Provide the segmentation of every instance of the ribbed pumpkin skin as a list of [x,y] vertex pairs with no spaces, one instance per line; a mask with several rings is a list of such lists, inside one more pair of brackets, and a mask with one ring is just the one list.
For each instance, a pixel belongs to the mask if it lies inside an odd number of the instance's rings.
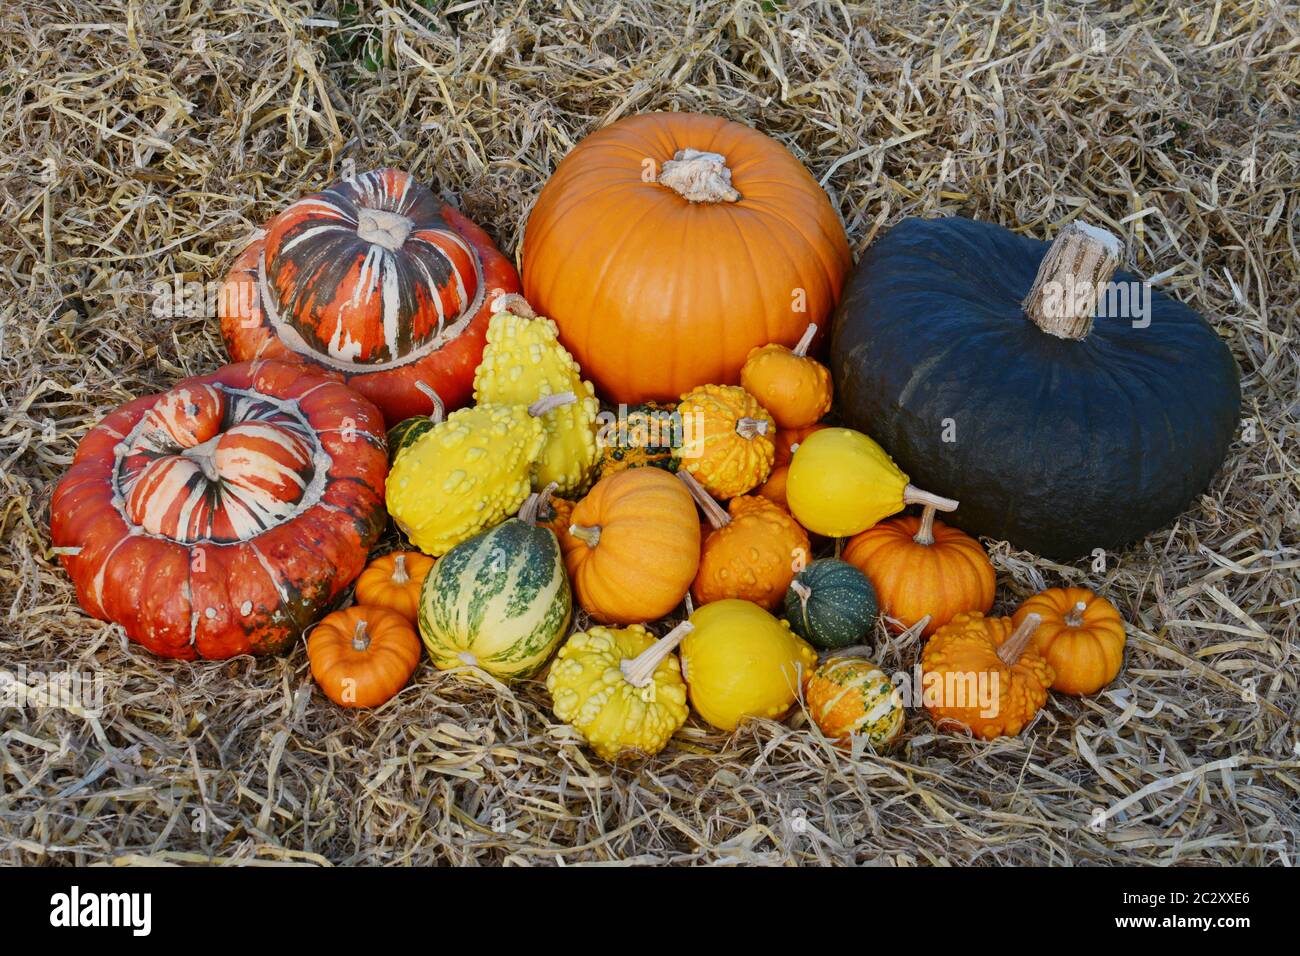
[[510,519],[490,531],[464,542],[442,556],[426,579],[421,598],[418,629],[434,663],[440,670],[473,664],[501,678],[523,678],[532,675],[544,664],[567,631],[572,608],[570,591],[555,535],[547,528],[533,526],[519,519]]
[[[1049,244],[1013,234],[994,224],[953,219],[906,219],[874,243],[858,263],[833,321],[832,361],[841,418],[870,432],[921,488],[961,501],[951,521],[972,534],[989,536],[1055,559],[1071,559],[1097,548],[1116,548],[1168,523],[1194,500],[1216,474],[1236,430],[1240,401],[1237,367],[1228,348],[1194,311],[1155,290],[1151,295],[1149,328],[1134,328],[1128,319],[1098,318],[1086,339],[1064,340],[1042,332],[1020,308]],[[1137,281],[1133,275],[1118,271],[1115,282]]]
[[806,598],[792,583],[784,598],[785,617],[795,633],[819,648],[843,648],[859,643],[870,631],[878,614],[876,595],[871,583],[861,571],[848,562],[832,558],[816,560],[796,575],[794,581],[811,592]]
[[[1120,670],[1126,638],[1123,620],[1109,601],[1084,588],[1052,588],[1028,598],[1013,615],[1013,623],[1018,626],[1029,613],[1037,613],[1043,618],[1033,637],[1035,649],[1055,670],[1054,690],[1077,696],[1095,693],[1112,681]],[[1078,613],[1081,619],[1078,624],[1069,623],[1072,611]],[[1080,603],[1084,606],[1080,613],[1075,610]]]
[[922,523],[917,516],[900,516],[880,523],[848,540],[842,552],[842,558],[862,571],[872,583],[884,614],[900,622],[903,628],[909,627],[928,614],[932,618],[921,634],[929,636],[961,612],[987,612],[992,606],[995,594],[995,572],[982,546],[971,537],[936,520],[933,526],[934,545],[919,544],[914,539]]
[[[539,196],[528,221],[523,244],[523,283],[529,303],[558,322],[563,340],[606,399],[631,404],[651,399],[671,400],[703,383],[735,384],[749,350],[771,342],[794,346],[809,322],[825,323],[852,260],[836,211],[808,171],[779,143],[749,127],[717,117],[686,113],[653,113],[628,117],[588,136],[561,162]],[[680,150],[689,148],[724,155],[741,199],[733,203],[691,203],[669,187],[645,179],[648,159],[655,175]]]

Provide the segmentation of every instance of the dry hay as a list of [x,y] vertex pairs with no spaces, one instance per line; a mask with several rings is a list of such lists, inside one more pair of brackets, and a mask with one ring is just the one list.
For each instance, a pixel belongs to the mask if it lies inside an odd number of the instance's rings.
[[[881,11],[833,3],[642,0],[432,4],[368,3],[344,24],[338,2],[9,0],[0,5],[0,316],[3,320],[1,663],[41,672],[92,671],[104,680],[101,716],[32,708],[0,710],[0,862],[517,863],[1283,863],[1295,861],[1300,820],[1296,648],[1300,633],[1297,359],[1300,6],[1259,0],[1199,4],[890,3]],[[1085,701],[1056,698],[1023,737],[986,744],[935,733],[923,714],[912,715],[903,744],[885,756],[844,757],[808,730],[804,719],[748,725],[730,738],[692,721],[667,751],[640,766],[607,767],[551,721],[544,687],[471,684],[423,666],[398,701],[362,716],[331,707],[312,686],[301,647],[283,659],[183,665],[134,654],[116,628],[86,618],[49,550],[50,489],[87,429],[112,406],[223,362],[215,321],[206,317],[156,321],[149,312],[154,281],[217,279],[251,231],[284,203],[337,178],[343,163],[405,166],[463,207],[513,253],[529,205],[556,162],[586,133],[622,115],[656,109],[700,109],[746,121],[786,142],[828,187],[857,252],[904,214],[959,213],[1047,236],[1056,221],[1081,213],[1127,238],[1132,265],[1210,317],[1239,360],[1254,437],[1236,442],[1224,473],[1185,516],[1094,570],[1088,562],[1063,567],[994,545],[1003,611],[1043,584],[1086,583],[1109,595],[1132,625],[1125,670],[1109,691]],[[918,646],[883,636],[875,654],[889,670],[910,668]],[[366,53],[389,64],[374,74],[355,65]]]

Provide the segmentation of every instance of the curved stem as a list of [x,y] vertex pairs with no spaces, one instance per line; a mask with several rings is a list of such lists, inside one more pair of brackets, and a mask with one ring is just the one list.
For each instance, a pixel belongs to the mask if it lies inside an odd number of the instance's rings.
[[407,584],[410,580],[410,576],[406,567],[406,558],[405,554],[399,553],[395,557],[393,571],[391,575],[391,581],[396,584]]
[[601,525],[586,526],[571,524],[568,530],[570,535],[586,544],[590,548],[596,548],[599,543],[601,535]]
[[536,312],[522,295],[515,293],[501,293],[494,297],[490,305],[490,314],[496,314],[505,311],[518,317],[531,319],[536,317]]
[[536,492],[530,495],[521,507],[518,514],[519,518],[529,525],[536,525],[541,509],[548,506],[552,495],[558,487],[558,482],[551,481],[540,492]]
[[685,485],[692,497],[703,512],[707,521],[715,530],[723,528],[731,522],[731,517],[723,507],[715,500],[692,474],[685,470],[677,472],[678,477]]
[[798,595],[800,601],[801,609],[806,612],[808,603],[812,596],[812,589],[803,582],[796,579],[791,582],[790,588]]
[[932,546],[935,542],[933,531],[936,509],[934,505],[927,505],[923,510],[919,528],[912,540],[917,544],[925,546]]
[[805,357],[818,329],[817,323],[810,323],[800,339],[792,351],[796,356]]
[[742,417],[737,420],[735,430],[737,434],[748,440],[752,440],[756,435],[767,435],[769,424],[768,419],[757,419],[749,417]]
[[533,417],[540,417],[553,409],[575,403],[577,399],[575,393],[571,391],[567,391],[540,398],[528,406],[528,414]]
[[362,619],[357,621],[352,639],[352,646],[354,651],[359,652],[364,652],[368,650],[371,640],[367,630],[368,624],[367,620]]
[[695,627],[688,621],[683,621],[675,627],[666,635],[658,640],[634,659],[623,659],[619,665],[625,680],[634,687],[641,688],[649,684],[659,665]]
[[997,655],[1001,661],[1009,667],[1014,665],[1020,658],[1030,642],[1034,633],[1041,622],[1041,616],[1036,613],[1028,614],[1020,625],[997,650]]
[[1119,239],[1106,230],[1075,221],[1061,229],[1041,262],[1033,284],[1022,306],[1029,318],[1043,331],[1059,338],[1076,340],[1086,337],[1091,329],[1098,299],[1104,286],[1110,281],[1118,265],[1123,246]]
[[435,424],[439,424],[445,419],[445,406],[438,393],[430,386],[425,382],[416,380],[415,387],[429,398],[432,404],[432,409],[429,417]]
[[935,508],[940,511],[949,512],[956,510],[959,504],[957,500],[946,498],[917,488],[909,483],[903,490],[903,500],[905,504],[918,504]]
[[657,182],[693,203],[735,202],[741,199],[741,194],[732,186],[730,169],[726,166],[726,157],[720,154],[687,148],[676,152],[674,158],[663,163]]
[[1071,627],[1078,627],[1082,625],[1084,621],[1084,614],[1087,608],[1087,603],[1083,601],[1079,601],[1074,606],[1064,617],[1064,622]]

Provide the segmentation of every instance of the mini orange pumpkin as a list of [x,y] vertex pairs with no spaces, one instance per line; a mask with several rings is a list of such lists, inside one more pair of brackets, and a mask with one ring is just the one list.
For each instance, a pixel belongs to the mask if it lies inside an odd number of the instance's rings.
[[571,582],[580,604],[596,621],[626,625],[654,620],[668,613],[682,600],[696,574],[700,558],[700,526],[692,499],[683,484],[667,472],[654,468],[637,468],[614,473],[598,481],[587,495],[571,509],[569,527],[560,541]]
[[684,395],[677,410],[681,418],[683,433],[680,469],[691,473],[712,496],[724,500],[747,493],[768,478],[774,456],[773,436],[775,425],[770,415],[747,391],[737,386],[704,385]]
[[414,624],[417,619],[420,594],[424,581],[434,564],[434,559],[419,552],[394,552],[372,559],[358,579],[355,592],[357,604],[389,608],[398,612]]
[[960,612],[988,612],[995,597],[995,572],[981,544],[963,532],[935,520],[935,508],[925,507],[922,517],[900,516],[885,520],[849,539],[840,557],[859,568],[873,583],[884,615],[899,622],[890,626],[902,631],[929,615],[931,620],[921,633],[929,637]]
[[832,399],[832,385],[830,371],[823,365],[806,354],[818,330],[818,325],[811,323],[793,350],[781,344],[769,344],[751,350],[741,371],[741,386],[758,400],[781,429],[794,429],[806,427],[815,423],[830,410]]
[[1123,620],[1109,601],[1084,588],[1057,588],[1044,591],[1027,599],[1014,614],[1013,620],[1018,624],[1031,614],[1041,615],[1042,622],[1034,634],[1034,646],[1053,668],[1056,675],[1051,688],[1066,694],[1085,695],[1094,693],[1112,681],[1120,670],[1126,637]]
[[680,473],[680,477],[703,512],[711,528],[702,541],[699,569],[691,588],[693,599],[700,605],[733,598],[750,601],[770,611],[780,606],[795,574],[810,562],[811,547],[807,533],[784,509],[761,496],[738,496],[730,501],[728,514],[690,474]]
[[1034,650],[1032,637],[1041,620],[1037,613],[1028,613],[1017,627],[1006,617],[985,618],[980,612],[958,614],[930,638],[921,657],[923,701],[936,723],[951,722],[966,726],[973,735],[986,739],[1016,735],[1031,721],[1047,700],[1047,690],[1055,676],[1051,666]]
[[829,426],[819,423],[800,428],[790,429],[778,429],[774,441],[774,468],[789,464],[798,445],[811,434]]
[[412,625],[401,613],[388,608],[356,605],[327,615],[312,631],[308,639],[308,655],[313,677],[327,697],[340,706],[355,708],[375,707],[389,700],[404,687],[418,665],[421,643]]

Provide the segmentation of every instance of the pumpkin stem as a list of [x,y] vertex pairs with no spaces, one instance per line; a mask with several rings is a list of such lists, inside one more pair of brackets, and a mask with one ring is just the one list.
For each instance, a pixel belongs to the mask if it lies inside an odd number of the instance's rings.
[[503,311],[507,312],[518,317],[531,319],[537,317],[535,311],[522,295],[515,293],[500,293],[491,301],[490,312],[495,315]]
[[1083,601],[1079,601],[1074,606],[1064,617],[1064,622],[1071,627],[1078,627],[1082,625],[1084,621],[1084,613],[1087,608],[1087,603]]
[[685,470],[677,472],[678,477],[686,486],[692,497],[703,512],[710,525],[716,530],[723,528],[732,520],[727,512],[707,491],[694,476]]
[[732,186],[730,169],[726,166],[726,157],[717,153],[705,152],[689,148],[676,151],[673,159],[664,162],[658,177],[658,183],[671,189],[692,203],[703,202],[708,203],[735,202],[741,199],[741,194]]
[[548,506],[552,495],[558,487],[558,483],[553,481],[547,484],[542,491],[531,494],[521,507],[519,511],[519,518],[529,525],[536,525],[541,509]]
[[569,528],[569,534],[583,542],[590,548],[596,548],[599,542],[601,535],[601,525],[586,526],[571,524]]
[[430,386],[425,382],[417,380],[415,383],[415,387],[429,398],[432,404],[432,409],[429,417],[435,425],[440,424],[445,419],[445,406],[438,393]]
[[793,349],[793,354],[800,357],[805,357],[810,346],[818,330],[818,325],[815,323],[810,323],[801,338]]
[[357,236],[364,241],[374,244],[391,251],[396,251],[402,248],[414,226],[413,221],[409,218],[390,211],[370,208],[363,208],[358,211],[357,222]]
[[575,393],[571,391],[567,391],[540,398],[528,406],[528,414],[535,418],[540,417],[553,409],[575,403],[577,399]]
[[623,659],[619,665],[625,680],[634,687],[641,688],[647,686],[651,681],[658,666],[695,627],[688,621],[683,621],[634,659]]
[[751,440],[757,435],[767,435],[769,423],[767,419],[757,419],[749,417],[741,417],[737,421],[735,430],[737,434],[746,439]]
[[410,582],[410,576],[406,569],[405,558],[404,554],[399,553],[395,557],[393,571],[391,577],[392,582],[398,584],[404,584]]
[[935,543],[933,528],[936,512],[936,507],[932,505],[926,505],[923,510],[919,529],[912,539],[917,545],[930,546]]
[[959,504],[957,500],[946,498],[917,488],[913,485],[907,483],[903,492],[903,500],[905,504],[919,504],[946,512],[950,512],[956,510]]
[[1036,613],[1031,613],[1025,617],[1019,626],[997,650],[997,655],[1002,662],[1009,667],[1014,665],[1018,661],[1029,644],[1035,631],[1041,622],[1041,616]]
[[1044,332],[1063,339],[1083,339],[1090,332],[1099,296],[1117,268],[1123,248],[1121,241],[1107,230],[1076,221],[1061,229],[1042,260],[1030,291],[1022,305],[1029,318]]
[[812,590],[808,585],[796,579],[791,582],[790,587],[799,597],[801,607],[806,613],[808,601],[812,598]]
[[181,454],[197,464],[206,481],[215,483],[221,479],[215,464],[215,454],[217,445],[222,436],[218,434],[200,444],[184,450]]
[[364,652],[368,650],[371,642],[371,638],[367,631],[368,623],[364,618],[357,621],[352,639],[352,646],[355,652]]

